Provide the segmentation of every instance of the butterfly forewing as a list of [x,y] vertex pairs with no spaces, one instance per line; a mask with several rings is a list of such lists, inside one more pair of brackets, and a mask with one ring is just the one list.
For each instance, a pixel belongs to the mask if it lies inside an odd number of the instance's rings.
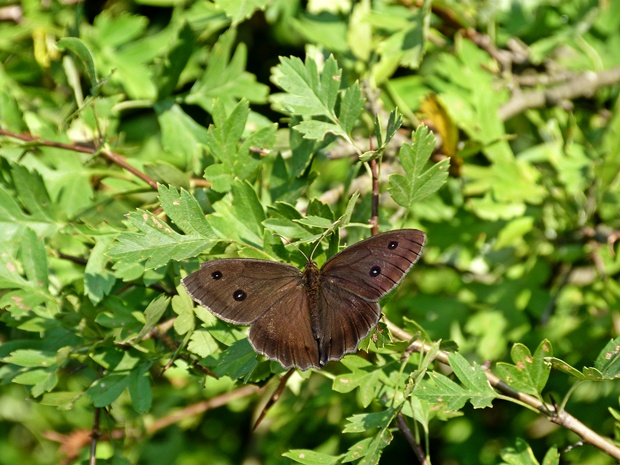
[[403,278],[420,257],[425,241],[425,234],[421,231],[413,229],[405,229],[383,233],[360,242],[346,248],[326,262],[321,271],[321,279],[369,301],[377,301],[391,291]]
[[211,310],[215,315],[228,322],[245,325],[250,324],[280,301],[287,298],[290,293],[303,291],[302,274],[298,269],[290,265],[265,260],[243,259],[221,259],[203,263],[200,270],[189,275],[182,280],[184,287],[194,300]]

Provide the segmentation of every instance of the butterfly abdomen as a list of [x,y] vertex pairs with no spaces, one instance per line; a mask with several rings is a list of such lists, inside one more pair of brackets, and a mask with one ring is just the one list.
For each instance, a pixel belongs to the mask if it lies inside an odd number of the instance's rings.
[[308,301],[308,306],[310,311],[311,325],[313,336],[317,344],[319,358],[316,362],[323,366],[327,360],[325,352],[325,335],[323,329],[319,307],[319,303],[321,282],[321,278],[319,269],[314,261],[309,261],[304,269],[302,281]]

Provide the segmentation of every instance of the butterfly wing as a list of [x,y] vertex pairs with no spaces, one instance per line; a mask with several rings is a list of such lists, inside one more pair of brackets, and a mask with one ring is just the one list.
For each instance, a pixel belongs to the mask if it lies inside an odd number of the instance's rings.
[[263,354],[271,359],[277,360],[285,368],[296,366],[303,370],[313,367],[319,367],[319,357],[317,341],[312,331],[309,304],[304,288],[286,294],[266,311],[252,324],[249,334],[249,339],[256,351]]
[[318,347],[312,331],[309,307],[306,291],[302,282],[302,274],[296,267],[266,260],[243,259],[221,259],[203,263],[201,269],[191,274],[182,280],[184,287],[196,302],[204,306],[221,319],[234,324],[251,325],[248,338],[255,350],[271,359],[277,360],[286,368],[296,366],[304,370],[313,367],[318,367]]
[[321,282],[333,288],[339,288],[369,301],[376,302],[391,291],[404,277],[419,258],[426,239],[424,232],[414,229],[403,229],[383,233],[364,240],[346,248],[326,262],[321,271]]
[[182,284],[195,301],[204,306],[221,319],[234,324],[247,325],[251,324],[263,314],[283,299],[288,294],[301,291],[303,296],[302,276],[301,272],[293,266],[272,261],[251,259],[233,259],[213,260],[202,264],[201,269],[189,275],[182,280]]
[[317,333],[317,337],[320,365],[324,365],[330,360],[339,360],[347,353],[356,352],[359,341],[366,337],[371,329],[375,327],[379,319],[381,311],[378,303],[363,299],[356,295],[340,288],[327,281],[321,286],[319,298],[318,310],[320,329]]
[[320,364],[324,365],[330,360],[339,360],[347,353],[354,352],[360,340],[367,336],[371,329],[375,327],[380,317],[380,309],[378,301],[392,290],[404,277],[419,258],[425,242],[425,234],[415,228],[388,232],[367,239],[346,248],[326,262],[320,272],[320,284],[318,304],[316,310],[319,323],[316,331]]

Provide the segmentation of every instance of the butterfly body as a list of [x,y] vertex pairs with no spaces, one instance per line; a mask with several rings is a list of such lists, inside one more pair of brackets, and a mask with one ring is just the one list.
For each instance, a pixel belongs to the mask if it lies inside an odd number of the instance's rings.
[[319,269],[315,262],[309,261],[302,272],[294,266],[266,260],[246,259],[220,259],[203,263],[200,269],[182,280],[184,287],[195,300],[223,320],[231,323],[250,326],[248,337],[256,351],[278,361],[286,368],[294,366],[305,370],[312,367],[319,368],[331,360],[338,360],[357,349],[357,344],[376,326],[381,313],[378,301],[395,287],[418,259],[425,241],[425,233],[412,229],[403,229],[380,234],[352,245],[331,258]]

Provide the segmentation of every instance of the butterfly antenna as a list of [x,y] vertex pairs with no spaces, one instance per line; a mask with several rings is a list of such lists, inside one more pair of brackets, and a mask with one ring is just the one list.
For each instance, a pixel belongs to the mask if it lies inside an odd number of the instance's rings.
[[277,233],[274,233],[274,235],[280,237],[283,241],[289,245],[291,245],[297,249],[306,259],[306,260],[310,261],[310,260],[306,254],[295,244],[290,241],[289,239],[282,235]]
[[313,257],[316,250],[324,238],[329,234],[334,231],[333,226],[338,223],[338,221],[335,223],[328,229],[322,234],[316,243],[311,253],[309,261],[312,260]]

